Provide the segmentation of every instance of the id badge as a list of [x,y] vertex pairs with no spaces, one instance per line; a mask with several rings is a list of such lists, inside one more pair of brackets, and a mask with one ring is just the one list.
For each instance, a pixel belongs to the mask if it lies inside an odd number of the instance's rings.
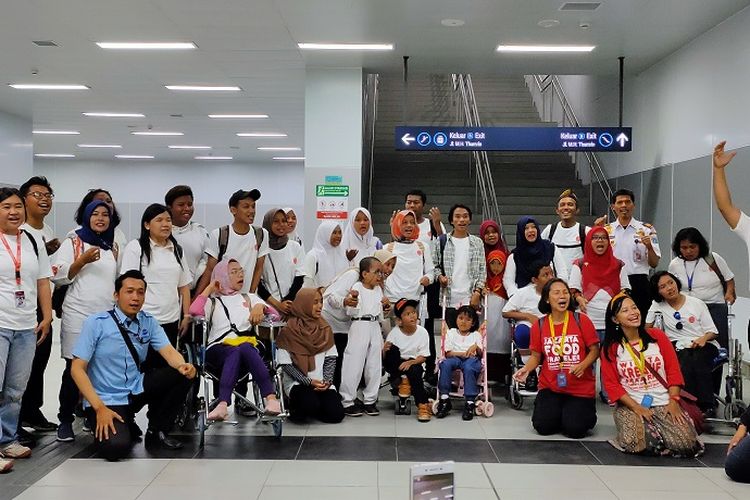
[[641,406],[648,409],[653,405],[653,396],[649,394],[646,394],[643,398],[641,402]]
[[557,384],[558,388],[563,388],[567,387],[567,378],[565,372],[561,371],[557,373]]
[[15,302],[15,304],[16,308],[20,308],[24,307],[25,303],[25,292],[22,290],[18,290],[14,292]]

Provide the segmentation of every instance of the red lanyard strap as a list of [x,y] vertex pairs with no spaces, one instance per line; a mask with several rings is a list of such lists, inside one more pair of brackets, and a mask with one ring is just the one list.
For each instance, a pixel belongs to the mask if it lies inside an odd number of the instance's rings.
[[16,256],[14,256],[12,252],[9,244],[3,233],[0,233],[0,237],[4,246],[5,247],[13,262],[15,269],[15,278],[17,286],[21,286],[21,249],[21,236],[22,234],[19,230],[16,235]]

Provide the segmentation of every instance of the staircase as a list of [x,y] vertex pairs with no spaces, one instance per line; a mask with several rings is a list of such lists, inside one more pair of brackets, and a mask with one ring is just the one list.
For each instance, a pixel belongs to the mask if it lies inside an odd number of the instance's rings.
[[[375,131],[374,169],[371,207],[375,233],[385,242],[390,241],[389,219],[393,211],[404,208],[404,193],[417,187],[427,193],[427,207],[437,206],[443,214],[444,224],[450,230],[447,220],[448,210],[453,203],[463,203],[474,209],[481,206],[481,200],[477,200],[474,174],[470,165],[470,152],[408,152],[394,150],[394,127],[398,125],[461,125],[457,118],[450,75],[432,75],[421,77],[410,77],[408,88],[408,113],[404,116],[404,86],[401,78],[381,75]],[[574,165],[566,153],[542,153],[488,152],[506,240],[511,247],[515,246],[515,223],[521,215],[535,216],[542,227],[557,220],[555,209],[559,192],[572,187],[577,193],[583,219],[587,221],[588,193],[576,178]],[[483,126],[543,126],[522,77],[472,77],[479,111]],[[472,227],[472,234],[477,234],[482,214],[475,214]]]

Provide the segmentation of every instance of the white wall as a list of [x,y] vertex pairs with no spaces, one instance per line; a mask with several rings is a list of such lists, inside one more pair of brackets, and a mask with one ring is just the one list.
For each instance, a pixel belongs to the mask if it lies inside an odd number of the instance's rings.
[[33,175],[33,149],[32,126],[31,121],[0,111],[0,185],[7,185],[18,186],[24,182]]
[[196,203],[195,220],[205,225],[209,230],[232,221],[227,205],[230,194],[238,189],[260,189],[262,196],[257,205],[256,224],[261,224],[264,211],[276,206],[291,206],[299,215],[303,208],[304,171],[300,164],[281,164],[197,163],[193,162],[184,164],[151,162],[43,160],[34,161],[34,174],[47,176],[55,192],[55,207],[50,222],[58,234],[71,228],[73,213],[88,189],[102,187],[110,191],[123,218],[122,228],[129,237],[134,237],[139,229],[140,218],[143,210],[149,203],[163,203],[165,191],[177,184],[188,184],[193,189]]

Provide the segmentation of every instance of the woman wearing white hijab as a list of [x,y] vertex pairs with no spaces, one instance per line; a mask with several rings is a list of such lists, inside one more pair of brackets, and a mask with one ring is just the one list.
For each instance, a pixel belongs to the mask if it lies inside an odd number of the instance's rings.
[[383,247],[379,238],[375,237],[372,225],[372,218],[369,211],[362,206],[351,211],[349,217],[348,224],[345,229],[341,246],[344,250],[347,258],[352,266],[358,266],[361,259],[365,257],[373,256],[375,251]]
[[305,274],[304,287],[327,287],[336,276],[348,268],[350,264],[341,245],[342,235],[341,223],[334,220],[324,220],[317,229],[313,248],[306,255],[304,268]]

